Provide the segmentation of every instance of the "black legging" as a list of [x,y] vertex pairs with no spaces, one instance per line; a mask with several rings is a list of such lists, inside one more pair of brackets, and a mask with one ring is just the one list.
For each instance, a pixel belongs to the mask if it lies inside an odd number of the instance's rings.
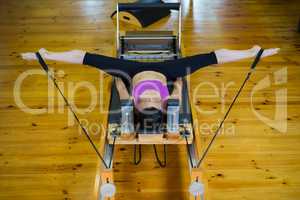
[[200,54],[179,59],[160,62],[140,62],[128,60],[124,60],[97,54],[86,53],[85,58],[84,56],[83,64],[92,66],[104,71],[108,73],[113,76],[118,76],[124,79],[132,78],[136,74],[143,71],[154,71],[159,72],[166,76],[167,80],[174,80],[179,77],[183,77],[194,72],[203,67],[214,64],[217,64],[217,59],[215,53],[211,52],[206,54]]

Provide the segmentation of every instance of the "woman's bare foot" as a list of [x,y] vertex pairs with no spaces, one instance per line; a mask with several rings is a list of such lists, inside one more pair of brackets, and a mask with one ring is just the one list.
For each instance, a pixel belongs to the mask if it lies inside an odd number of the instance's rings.
[[25,53],[21,53],[21,55],[22,59],[30,61],[31,60],[37,60],[35,53],[29,52]]
[[[262,58],[265,57],[271,56],[277,54],[280,50],[280,48],[271,48],[269,49],[265,49],[262,55]],[[251,50],[253,51],[253,52],[255,56],[259,51],[261,48],[260,46],[256,45],[254,45]]]
[[[31,60],[37,60],[36,54],[32,52],[28,52],[26,53],[21,53],[21,55],[22,59],[30,61]],[[48,54],[48,52],[45,48],[41,48],[39,51],[39,52],[43,58],[46,58]]]

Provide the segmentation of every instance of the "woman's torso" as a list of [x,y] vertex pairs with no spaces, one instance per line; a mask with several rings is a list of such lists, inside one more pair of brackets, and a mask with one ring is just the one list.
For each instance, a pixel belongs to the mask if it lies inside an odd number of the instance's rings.
[[[153,71],[144,71],[135,75],[132,82],[133,86],[132,95],[134,99],[135,105],[139,104],[139,107],[142,109],[146,107],[155,107],[161,110],[169,96],[169,92],[167,86],[167,82],[166,78],[163,74]],[[142,102],[141,98],[143,98]]]

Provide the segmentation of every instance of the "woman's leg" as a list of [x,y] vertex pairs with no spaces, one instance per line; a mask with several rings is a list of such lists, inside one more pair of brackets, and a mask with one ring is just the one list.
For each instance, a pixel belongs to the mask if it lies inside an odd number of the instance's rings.
[[[258,53],[261,48],[260,46],[256,45],[251,48],[252,49],[242,50],[234,50],[224,49],[216,50],[215,53],[217,58],[218,64],[221,63],[219,64],[230,62],[237,61],[242,59],[254,57]],[[270,48],[272,49],[267,49],[263,51],[262,57],[270,56],[275,54],[279,52],[280,49],[278,48]]]
[[[43,48],[38,51],[45,60],[50,60],[59,61],[77,64],[82,64],[91,66],[99,69],[113,76],[119,77],[124,80],[129,88],[131,82],[131,78],[138,72],[139,72],[143,64],[137,62],[115,58],[98,54],[94,54],[79,50],[74,50],[63,52],[51,52],[47,50]],[[28,60],[37,60],[36,54],[32,52],[27,53],[22,53],[21,55],[23,59]]]
[[[46,50],[46,49],[43,48],[38,51],[45,60],[50,60],[59,61],[77,64],[82,64],[83,62],[84,57],[86,53],[85,51],[78,50],[74,50],[63,52],[51,52]],[[22,53],[21,55],[23,59],[28,60],[37,60],[35,53],[30,52],[28,53]]]

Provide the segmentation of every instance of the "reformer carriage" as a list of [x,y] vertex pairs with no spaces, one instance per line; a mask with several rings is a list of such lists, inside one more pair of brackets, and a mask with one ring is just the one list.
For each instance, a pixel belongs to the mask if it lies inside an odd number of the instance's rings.
[[[134,164],[140,163],[141,150],[136,157],[136,150],[141,148],[141,145],[153,145],[155,149],[155,154],[158,162],[163,168],[167,163],[158,158],[155,145],[161,144],[162,145],[186,145],[190,171],[191,183],[189,189],[190,195],[190,199],[203,199],[204,189],[204,185],[202,182],[202,171],[198,167],[198,158],[197,153],[200,151],[198,134],[194,129],[188,89],[187,79],[183,79],[182,102],[180,106],[178,99],[169,99],[167,103],[167,115],[165,123],[163,123],[159,132],[148,132],[145,130],[138,129],[134,121],[134,110],[132,100],[120,100],[114,79],[111,88],[111,95],[109,107],[108,121],[106,137],[104,147],[102,151],[106,165],[101,165],[99,170],[100,174],[98,197],[100,199],[113,199],[116,191],[113,178],[113,154],[115,145],[121,144],[134,145]],[[177,59],[181,57],[181,3],[154,3],[156,4],[149,3],[145,4],[137,3],[117,3],[116,23],[117,57],[121,59],[142,61],[143,62],[157,62]],[[178,26],[177,31],[129,31],[124,34],[120,34],[119,17],[119,11],[138,9],[141,8],[166,8],[173,9],[178,11]],[[172,85],[168,85],[170,92],[172,89]],[[166,154],[165,147],[163,152]]]

